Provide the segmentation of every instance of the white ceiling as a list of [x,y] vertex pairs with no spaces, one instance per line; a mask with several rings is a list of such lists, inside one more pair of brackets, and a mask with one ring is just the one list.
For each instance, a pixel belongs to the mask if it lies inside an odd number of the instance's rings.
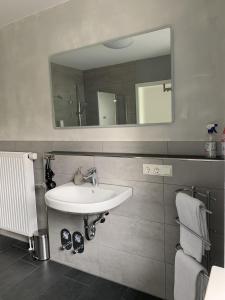
[[117,64],[148,58],[160,56],[170,54],[171,48],[171,34],[169,28],[165,28],[160,30],[143,34],[137,35],[132,37],[133,41],[132,45],[126,48],[120,49],[111,49],[106,47],[102,44],[98,44],[96,45],[65,52],[57,54],[51,57],[51,62],[66,66],[71,67],[82,70],[86,70],[111,65]]
[[68,1],[69,0],[0,0],[0,28],[6,25],[31,15],[47,9]]

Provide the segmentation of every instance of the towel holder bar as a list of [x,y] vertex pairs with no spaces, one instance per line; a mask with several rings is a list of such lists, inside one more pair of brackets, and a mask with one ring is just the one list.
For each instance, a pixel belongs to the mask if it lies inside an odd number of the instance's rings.
[[180,221],[178,217],[175,219],[176,223],[177,223],[182,226],[198,238],[203,241],[206,245],[211,246],[211,245],[210,241],[209,241],[205,239],[201,236],[199,235],[191,229],[182,223]]
[[180,192],[190,192],[194,198],[195,197],[197,196],[197,195],[205,198],[211,200],[216,201],[216,198],[212,196],[210,191],[206,191],[205,193],[197,191],[196,189],[197,188],[193,186],[190,188],[181,188],[176,190],[175,192],[176,194]]

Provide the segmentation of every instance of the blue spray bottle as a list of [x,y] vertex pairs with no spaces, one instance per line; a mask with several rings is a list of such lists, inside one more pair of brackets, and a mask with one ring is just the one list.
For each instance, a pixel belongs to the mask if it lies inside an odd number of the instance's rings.
[[217,154],[217,150],[216,133],[217,135],[216,127],[219,125],[215,123],[212,123],[207,125],[208,135],[208,140],[205,144],[205,156],[208,158],[216,158]]

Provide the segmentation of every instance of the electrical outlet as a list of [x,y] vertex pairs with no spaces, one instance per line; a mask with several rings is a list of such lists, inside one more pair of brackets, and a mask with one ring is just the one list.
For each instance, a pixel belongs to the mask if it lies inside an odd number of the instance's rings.
[[172,176],[172,165],[163,165],[147,164],[143,164],[143,175],[161,176]]

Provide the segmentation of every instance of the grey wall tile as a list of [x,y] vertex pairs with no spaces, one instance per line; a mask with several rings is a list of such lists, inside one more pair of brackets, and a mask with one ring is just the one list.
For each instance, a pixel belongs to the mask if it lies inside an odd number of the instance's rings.
[[205,187],[209,189],[216,188],[224,188],[224,162],[220,161],[203,161],[181,160],[172,159],[170,160],[165,160],[165,164],[171,164],[173,167],[173,176],[164,178],[164,182],[168,184],[172,184],[181,185]]
[[50,141],[15,141],[16,151],[31,151],[39,153],[49,152],[53,150],[52,144],[54,143]]
[[56,141],[54,142],[53,143],[53,151],[74,151],[95,152],[102,152],[102,142],[98,141],[60,141]]
[[69,182],[73,181],[74,177],[74,174],[56,174],[53,178],[53,179],[56,183],[57,186],[65,184]]
[[169,300],[174,300],[174,265],[168,264],[166,264],[166,299]]
[[98,226],[97,233],[100,245],[102,245],[129,253],[130,253],[158,260],[164,261],[164,225],[160,223],[139,220],[135,220],[131,218],[120,216],[110,214],[106,219],[105,225]]
[[[99,254],[98,247],[95,243],[89,242],[85,243],[85,250],[82,254],[78,254],[74,255],[69,249],[69,251],[65,250],[63,251],[59,249],[60,243],[60,234],[57,232],[52,231],[54,232],[51,232],[51,240],[53,240],[54,238],[55,243],[54,244],[50,242],[50,248],[51,260],[56,261],[77,269],[99,276],[99,266],[100,268],[99,261]],[[55,246],[57,245],[58,247]]]
[[47,220],[47,207],[45,203],[45,194],[46,190],[42,188],[37,188],[35,189],[36,199],[36,206],[37,212],[38,228],[46,228],[48,227]]
[[108,142],[103,142],[103,152],[107,152],[112,153],[112,152],[117,153],[136,153],[161,154],[167,154],[167,142],[153,141],[141,141],[143,142],[130,141],[112,142],[106,141]]
[[[60,233],[61,229],[66,228],[68,228],[68,230],[73,231],[77,230],[82,232],[82,234],[84,229],[83,224],[83,219],[82,215],[78,215],[65,213],[55,210],[48,208],[48,212],[49,228],[50,232]],[[53,242],[55,241],[53,240],[52,240]]]
[[85,240],[85,249],[84,253],[75,255],[70,251],[64,251],[60,250],[61,242],[60,233],[63,228],[67,228],[71,233],[71,234],[75,231],[80,231],[83,235],[84,233],[83,217],[80,215],[69,214],[60,212],[55,210],[49,209],[48,212],[49,232],[50,242],[50,251],[51,259],[53,260],[67,265],[99,276],[99,269],[98,244],[97,240],[88,242],[90,241]]
[[211,240],[212,246],[210,254],[211,255],[212,265],[216,265],[222,267],[224,267],[224,235],[215,233],[212,233],[211,238]]
[[100,266],[100,276],[116,282],[119,282],[130,287],[134,288],[159,297],[164,299],[165,295],[165,268],[164,263],[149,259],[143,257],[130,254],[121,251],[117,251],[111,248],[101,247],[100,250],[100,255],[102,263]]
[[114,179],[105,179],[99,178],[99,182],[110,184],[114,184],[132,187],[133,191],[133,196],[126,201],[121,205],[111,211],[111,213],[117,215],[126,216],[132,218],[145,220],[159,222],[164,222],[164,213],[163,190],[163,185],[160,183],[152,183],[144,182],[130,181]]
[[131,158],[109,157],[95,157],[95,165],[97,169],[98,175],[100,178],[109,179],[114,179],[131,180],[151,182],[163,182],[163,177],[155,176],[143,175],[143,164],[149,163],[150,164],[162,164],[162,160],[153,159]]
[[217,232],[217,234],[225,235],[224,234],[224,190],[222,189],[212,189],[211,191],[213,196],[216,198],[216,201],[211,200],[211,205],[210,209],[211,209],[213,213],[210,218],[211,218],[211,226],[213,230]]
[[179,227],[177,226],[167,225],[166,223],[165,228],[165,259],[166,263],[173,264],[174,264],[175,255],[176,251],[175,248],[177,243],[179,243]]
[[0,151],[13,151],[17,150],[15,148],[15,141],[0,141]]
[[34,176],[35,184],[41,184],[45,182],[44,175],[44,170],[42,169],[36,169],[34,172]]
[[56,155],[54,160],[51,163],[52,168],[55,173],[58,174],[67,174],[74,175],[77,169],[80,167],[82,168],[82,172],[85,173],[87,172],[87,169],[92,168],[94,165],[94,158],[90,156],[76,156],[60,155]]
[[203,156],[204,154],[204,148],[205,142],[199,141],[169,141],[168,144],[168,154],[171,155],[196,155]]

